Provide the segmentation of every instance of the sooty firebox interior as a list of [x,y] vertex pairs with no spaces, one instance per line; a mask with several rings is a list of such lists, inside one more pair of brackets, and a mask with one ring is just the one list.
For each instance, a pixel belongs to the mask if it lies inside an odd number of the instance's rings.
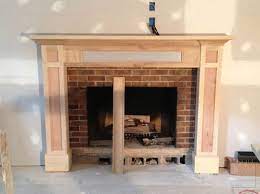
[[[142,87],[126,87],[125,94],[125,138],[142,137],[146,137],[150,139],[156,137],[162,138],[167,137],[174,139],[176,130],[176,118],[177,96],[177,88]],[[89,139],[90,141],[101,140],[112,140],[113,116],[113,87],[88,87],[86,91],[87,93],[87,101],[88,123]]]

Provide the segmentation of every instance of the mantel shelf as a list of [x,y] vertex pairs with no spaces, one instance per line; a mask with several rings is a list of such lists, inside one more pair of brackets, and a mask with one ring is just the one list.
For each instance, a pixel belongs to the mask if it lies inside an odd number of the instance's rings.
[[56,44],[56,42],[61,43],[68,43],[67,41],[71,42],[70,43],[74,42],[91,40],[100,41],[137,41],[135,40],[144,41],[211,41],[215,42],[216,41],[224,43],[232,39],[232,36],[224,34],[161,34],[160,36],[140,34],[85,34],[49,34],[38,33],[34,34],[22,34],[24,35],[31,39],[40,44],[47,43],[52,43]]

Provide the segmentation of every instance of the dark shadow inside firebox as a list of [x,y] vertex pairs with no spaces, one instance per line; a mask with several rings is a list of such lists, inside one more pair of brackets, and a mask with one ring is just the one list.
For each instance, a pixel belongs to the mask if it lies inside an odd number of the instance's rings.
[[[150,134],[156,134],[156,137],[171,137],[175,139],[176,126],[177,88],[147,87],[127,87],[125,91],[125,133],[129,136],[137,136],[141,134],[145,135]],[[87,109],[89,138],[90,142],[98,140],[112,140],[113,116],[113,87],[88,87],[86,91],[87,93]]]

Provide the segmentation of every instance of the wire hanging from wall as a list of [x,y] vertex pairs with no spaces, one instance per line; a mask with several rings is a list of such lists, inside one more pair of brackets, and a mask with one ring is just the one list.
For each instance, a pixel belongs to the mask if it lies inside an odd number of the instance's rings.
[[[156,35],[160,35],[156,27],[156,18],[154,17],[149,17],[149,21],[148,26],[152,34]],[[149,11],[151,12],[155,12],[156,8],[156,6],[155,2],[149,2]]]

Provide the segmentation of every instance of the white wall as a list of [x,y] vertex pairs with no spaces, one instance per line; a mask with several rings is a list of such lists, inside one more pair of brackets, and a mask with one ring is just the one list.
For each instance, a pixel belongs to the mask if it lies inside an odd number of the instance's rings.
[[[0,128],[8,132],[14,165],[39,165],[43,160],[45,131],[42,120],[42,90],[40,64],[37,60],[37,52],[36,45],[25,37],[20,36],[21,32],[51,33],[148,33],[145,24],[149,15],[147,9],[147,0],[112,0],[108,1],[100,0],[43,0],[0,0],[0,22],[1,26],[0,33],[0,112]],[[220,152],[222,156],[233,155],[236,150],[245,150],[250,149],[250,143],[260,143],[260,123],[259,119],[260,111],[260,73],[260,24],[259,0],[252,0],[248,1],[242,0],[162,0],[157,0],[157,25],[160,33],[228,33],[234,35],[235,39],[226,46],[224,60],[222,82],[222,106],[220,126]]]

